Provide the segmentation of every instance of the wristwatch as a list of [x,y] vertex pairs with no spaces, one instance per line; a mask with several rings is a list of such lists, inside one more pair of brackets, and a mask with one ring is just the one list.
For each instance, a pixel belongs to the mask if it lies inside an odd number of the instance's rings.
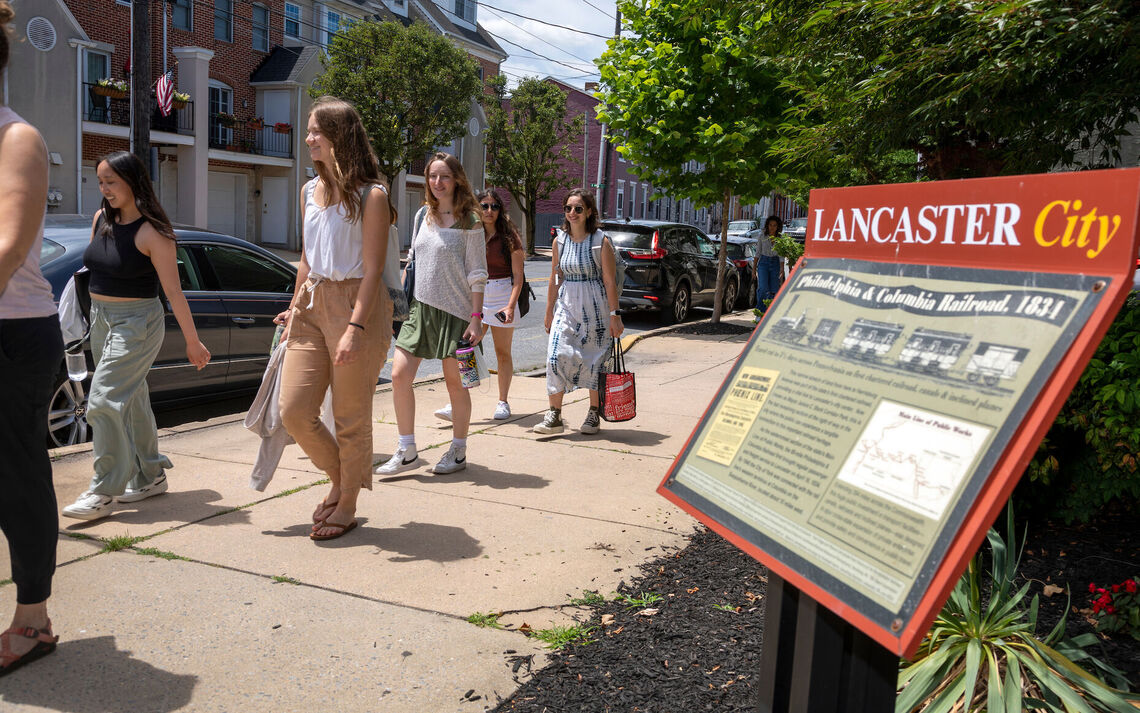
[[610,316],[620,316],[620,310],[613,310],[609,312]]

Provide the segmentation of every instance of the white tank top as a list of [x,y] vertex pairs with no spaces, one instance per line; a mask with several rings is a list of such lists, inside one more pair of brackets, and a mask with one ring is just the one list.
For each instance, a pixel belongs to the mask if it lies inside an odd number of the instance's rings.
[[[15,271],[3,292],[0,292],[0,319],[14,319],[43,317],[56,314],[56,308],[50,286],[40,271],[40,259],[43,237],[43,218],[41,217],[40,225],[35,239],[23,262]],[[12,123],[27,123],[7,106],[0,105],[0,128]],[[46,211],[46,205],[40,208]]]
[[[338,281],[364,277],[363,256],[362,213],[354,223],[347,220],[343,207],[339,204],[327,207],[318,205],[314,198],[318,177],[304,184],[305,210],[303,231],[304,253],[310,269],[310,275],[315,278]],[[376,185],[380,190],[384,190],[382,186]]]

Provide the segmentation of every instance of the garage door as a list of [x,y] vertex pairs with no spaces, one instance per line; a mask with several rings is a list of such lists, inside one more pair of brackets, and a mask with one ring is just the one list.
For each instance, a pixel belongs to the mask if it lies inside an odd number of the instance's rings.
[[208,229],[230,235],[237,235],[237,176],[233,174],[216,172],[208,172]]

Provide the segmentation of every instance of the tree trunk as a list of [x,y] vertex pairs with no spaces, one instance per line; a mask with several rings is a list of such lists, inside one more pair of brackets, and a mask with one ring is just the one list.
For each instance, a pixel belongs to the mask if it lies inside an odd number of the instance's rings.
[[535,255],[535,232],[536,200],[528,200],[523,207],[526,225],[525,227],[526,237],[526,253],[529,257]]
[[727,235],[728,213],[731,196],[731,191],[726,188],[722,206],[722,213],[720,243],[718,255],[716,286],[713,309],[712,324],[718,324],[722,314],[723,298],[724,294],[727,254]]

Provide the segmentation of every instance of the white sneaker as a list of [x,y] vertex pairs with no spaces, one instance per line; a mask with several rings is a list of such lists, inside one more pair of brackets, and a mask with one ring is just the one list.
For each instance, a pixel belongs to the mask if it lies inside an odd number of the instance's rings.
[[73,504],[63,508],[62,512],[64,516],[76,519],[91,521],[108,516],[112,512],[113,497],[88,491],[81,494]]
[[511,410],[509,404],[504,401],[499,401],[496,407],[493,415],[493,419],[498,420],[503,420],[508,419],[511,415]]
[[127,488],[123,494],[114,498],[117,502],[124,503],[131,503],[140,501],[150,497],[164,493],[168,491],[168,481],[165,473],[163,472],[151,483],[138,489]]
[[448,421],[452,421],[452,412],[451,405],[449,402],[448,404],[434,412],[434,415],[442,420]]
[[465,454],[465,448],[458,448],[452,445],[436,465],[432,468],[432,472],[436,474],[445,474],[452,473],[465,468],[467,464]]
[[390,475],[414,468],[419,460],[418,454],[415,448],[408,449],[400,446],[388,461],[374,470],[374,474],[385,475]]

